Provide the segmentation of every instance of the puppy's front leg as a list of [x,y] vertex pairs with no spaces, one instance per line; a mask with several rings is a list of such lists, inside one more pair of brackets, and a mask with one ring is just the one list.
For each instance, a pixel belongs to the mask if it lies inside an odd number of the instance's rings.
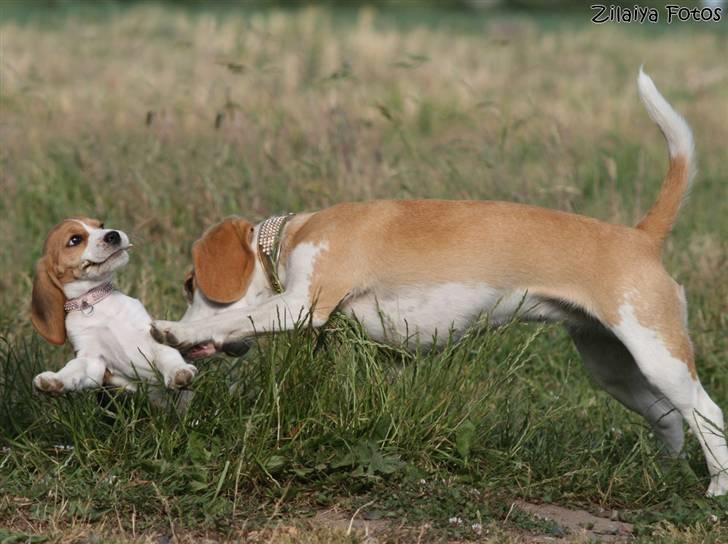
[[102,387],[106,366],[102,359],[94,357],[78,357],[68,362],[64,367],[57,372],[46,371],[36,376],[33,381],[34,388],[41,392],[53,395],[58,395],[87,388]]
[[165,386],[172,389],[180,389],[188,387],[198,372],[197,368],[193,365],[186,363],[178,351],[168,346],[161,344],[155,344],[156,357],[154,362],[164,378]]

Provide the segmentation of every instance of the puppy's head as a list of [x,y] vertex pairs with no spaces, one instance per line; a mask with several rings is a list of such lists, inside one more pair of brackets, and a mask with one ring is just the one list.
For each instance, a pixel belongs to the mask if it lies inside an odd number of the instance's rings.
[[[252,280],[256,258],[252,247],[253,225],[243,219],[230,217],[208,229],[199,240],[194,243],[192,249],[193,269],[187,276],[184,283],[184,289],[188,304],[188,308],[181,321],[205,319],[225,310],[235,307],[237,302],[243,304]],[[185,356],[189,358],[196,358],[211,355],[215,350],[210,344],[192,348]],[[223,351],[235,356],[248,348],[236,343],[223,346]]]
[[68,218],[51,229],[44,243],[42,256],[37,262],[32,294],[31,319],[36,330],[48,341],[55,344],[63,344],[66,338],[64,305],[66,298],[64,287],[75,282],[87,282],[90,289],[94,283],[108,281],[115,270],[127,264],[130,244],[126,234],[117,230],[105,229],[103,224],[98,220],[86,218]]

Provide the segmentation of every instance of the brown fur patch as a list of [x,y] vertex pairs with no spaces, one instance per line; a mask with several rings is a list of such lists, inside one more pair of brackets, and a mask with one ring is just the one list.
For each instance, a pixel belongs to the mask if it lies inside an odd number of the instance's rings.
[[668,171],[655,203],[652,207],[638,224],[637,228],[649,234],[660,246],[669,233],[677,216],[689,184],[690,174],[690,166],[686,157],[682,156],[676,156],[670,160]]
[[48,257],[43,257],[36,263],[36,271],[33,286],[31,304],[31,322],[39,334],[47,341],[53,344],[62,345],[65,341],[66,337],[64,304],[66,300],[60,283],[50,270],[54,266],[49,261]]
[[207,230],[203,237],[194,243],[192,250],[195,282],[209,300],[220,303],[231,303],[240,299],[246,291],[251,280],[255,264],[255,255],[250,244],[252,226],[249,222],[236,218],[229,218]]
[[566,301],[605,321],[617,316],[616,294],[641,276],[641,270],[656,261],[659,252],[647,235],[633,228],[605,223],[583,216],[513,203],[480,201],[409,200],[341,204],[311,215],[292,234],[292,244],[326,242],[330,248],[316,259],[311,290],[319,295],[319,303],[336,306],[349,291],[363,292],[371,287],[394,288],[410,284],[457,282],[485,283],[498,289],[524,289],[535,295]]

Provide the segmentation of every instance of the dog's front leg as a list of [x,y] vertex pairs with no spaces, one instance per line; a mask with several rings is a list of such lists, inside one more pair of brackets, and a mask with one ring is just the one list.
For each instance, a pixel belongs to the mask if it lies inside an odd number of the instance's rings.
[[154,321],[151,330],[153,337],[159,341],[183,351],[210,341],[219,349],[227,342],[239,340],[257,334],[291,329],[298,323],[312,316],[312,325],[316,327],[321,325],[328,319],[328,314],[320,311],[312,312],[304,299],[279,295],[256,307],[237,309],[223,312],[213,317],[197,321],[180,322],[166,321]]
[[78,357],[68,362],[64,367],[57,372],[46,371],[36,376],[33,381],[34,388],[41,392],[53,395],[58,395],[69,392],[90,388],[101,387],[103,383],[106,366],[102,359],[95,357]]

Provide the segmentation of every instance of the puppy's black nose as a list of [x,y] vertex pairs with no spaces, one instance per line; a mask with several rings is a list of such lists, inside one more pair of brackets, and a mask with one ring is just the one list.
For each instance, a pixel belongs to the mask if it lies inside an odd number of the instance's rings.
[[120,235],[118,231],[110,231],[106,233],[103,239],[107,244],[112,245],[119,245],[121,241]]

